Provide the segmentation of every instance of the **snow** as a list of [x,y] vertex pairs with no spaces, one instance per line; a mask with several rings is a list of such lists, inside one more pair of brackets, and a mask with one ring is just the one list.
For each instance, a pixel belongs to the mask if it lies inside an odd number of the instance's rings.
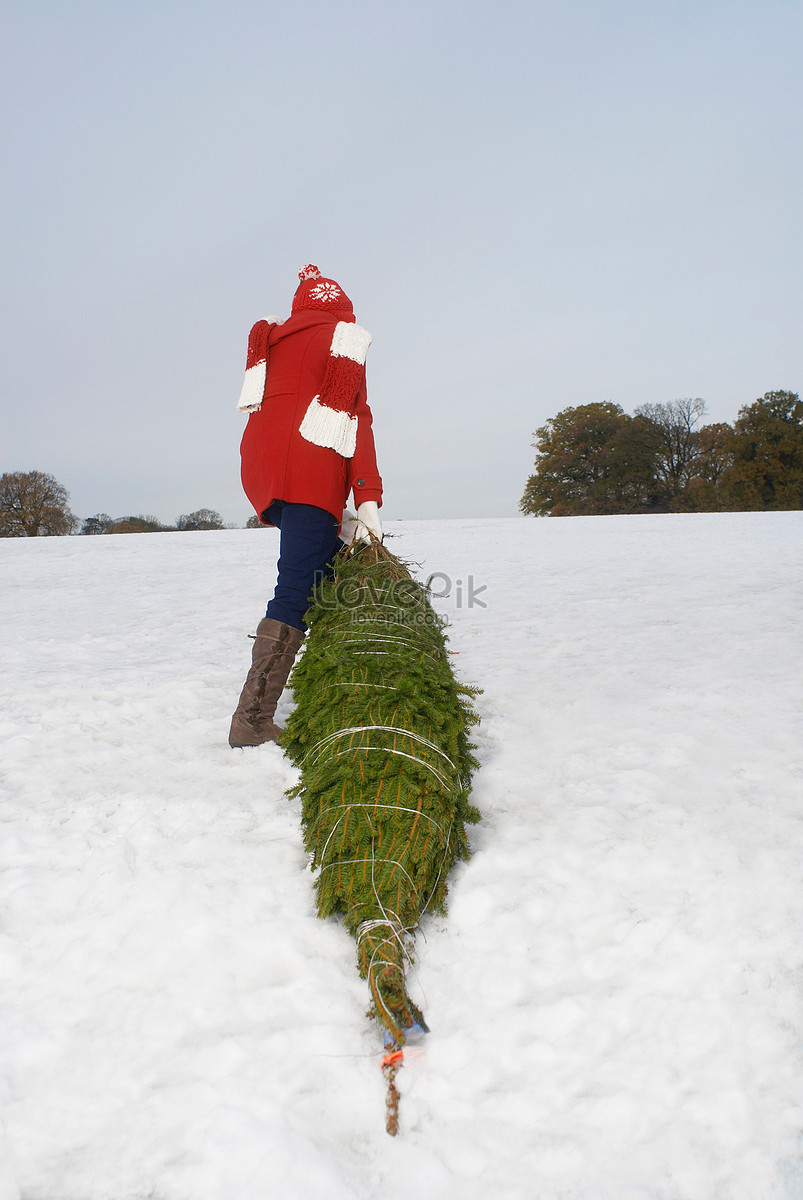
[[2,540],[0,881],[0,1200],[410,1200],[798,1200],[803,1197],[801,948],[803,831],[800,602],[803,513],[390,523],[388,544],[441,592],[457,674],[482,688],[475,800],[485,819],[471,831],[474,857],[453,874],[449,916],[424,920],[412,989],[433,1030],[405,1053],[398,1138],[385,1135],[380,1035],[365,1017],[367,986],[356,974],[353,944],[337,922],[316,919],[296,802],[283,794],[297,776],[276,746],[233,752],[225,741],[259,617],[274,579],[275,530]]

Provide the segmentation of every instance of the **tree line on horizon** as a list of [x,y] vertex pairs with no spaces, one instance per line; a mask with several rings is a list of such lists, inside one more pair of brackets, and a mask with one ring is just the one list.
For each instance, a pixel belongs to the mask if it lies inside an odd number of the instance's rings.
[[[641,405],[631,417],[612,401],[565,408],[535,432],[535,473],[528,478],[519,507],[524,514],[547,516],[803,509],[803,406],[797,393],[776,390],[741,408],[736,422],[699,425],[707,408],[701,398]],[[114,518],[102,512],[81,521],[71,512],[69,492],[52,475],[39,471],[13,472],[0,475],[0,537],[120,534],[146,532],[216,530],[227,528],[218,512],[205,508],[180,516],[172,526],[153,516],[140,514]],[[260,528],[257,516],[251,516],[245,528]]]
[[[206,507],[180,516],[174,525],[166,525],[154,516],[140,514],[114,518],[104,512],[81,520],[70,511],[70,498],[67,489],[51,475],[40,471],[17,472],[0,475],[0,537],[18,537],[121,534],[145,532],[219,530],[227,528],[218,512]],[[248,527],[259,524],[255,517],[248,521]]]
[[735,423],[700,424],[707,408],[700,397],[641,405],[631,417],[618,405],[608,401],[566,408],[535,431],[536,469],[527,481],[519,507],[523,513],[539,516],[608,515],[647,513],[786,510],[803,508],[803,406],[796,392],[774,391],[741,408]]
[[81,523],[80,534],[85,535],[119,534],[139,532],[152,532],[218,530],[227,528],[219,513],[206,507],[191,513],[180,516],[174,525],[163,524],[155,516],[138,514],[114,519],[104,512],[87,518]]

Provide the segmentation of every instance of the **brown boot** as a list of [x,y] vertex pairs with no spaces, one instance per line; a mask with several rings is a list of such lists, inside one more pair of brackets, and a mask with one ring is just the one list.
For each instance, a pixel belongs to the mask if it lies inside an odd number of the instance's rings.
[[256,746],[269,741],[278,742],[282,731],[273,721],[274,714],[297,653],[305,636],[302,631],[266,616],[258,625],[252,653],[252,665],[247,676],[230,728],[229,743],[232,747]]

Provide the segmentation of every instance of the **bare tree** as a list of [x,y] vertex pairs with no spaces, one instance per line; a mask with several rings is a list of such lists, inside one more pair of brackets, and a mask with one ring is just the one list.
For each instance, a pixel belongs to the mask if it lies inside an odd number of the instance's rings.
[[216,511],[204,508],[187,515],[179,516],[175,527],[180,531],[214,530],[225,528],[222,518]]
[[0,536],[9,537],[66,535],[72,533],[78,522],[69,507],[69,492],[51,475],[39,471],[21,472],[4,473],[0,479]]
[[107,533],[114,524],[114,519],[106,513],[99,513],[85,519],[82,524],[80,532],[83,535],[101,535]]
[[707,409],[702,398],[685,398],[666,403],[649,403],[636,408],[635,414],[649,421],[658,431],[660,448],[658,466],[658,472],[670,498],[679,495],[694,474],[694,463],[700,452],[699,435],[695,428]]

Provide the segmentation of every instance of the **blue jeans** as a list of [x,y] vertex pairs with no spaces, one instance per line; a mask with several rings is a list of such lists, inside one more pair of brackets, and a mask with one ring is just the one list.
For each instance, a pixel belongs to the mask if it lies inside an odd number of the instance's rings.
[[332,514],[315,506],[276,500],[261,516],[280,529],[280,553],[278,561],[278,577],[274,595],[267,607],[266,616],[303,631],[307,629],[303,617],[308,607],[313,589],[324,577],[331,575],[331,561],[342,544],[338,536],[339,522]]

